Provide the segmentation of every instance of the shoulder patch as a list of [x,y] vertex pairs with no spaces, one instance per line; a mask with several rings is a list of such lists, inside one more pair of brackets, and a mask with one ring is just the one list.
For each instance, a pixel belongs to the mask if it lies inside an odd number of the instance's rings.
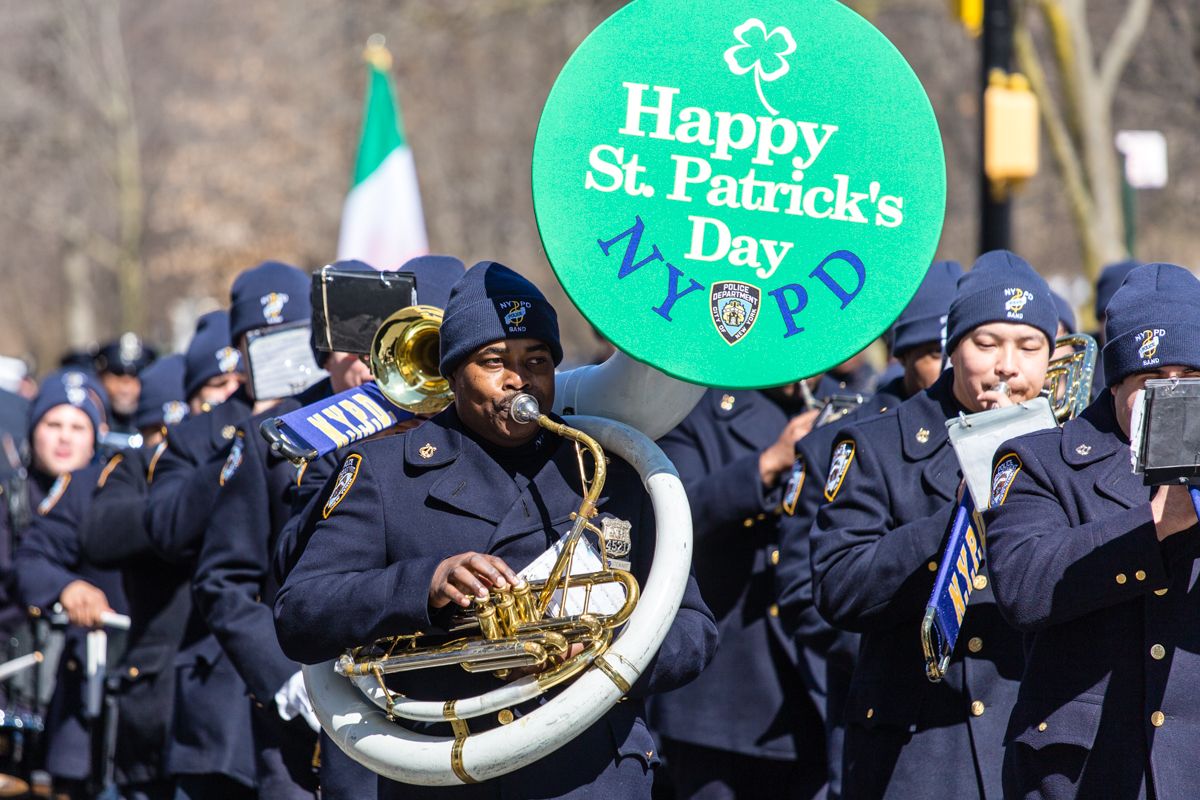
[[146,477],[148,485],[153,482],[155,469],[160,458],[167,448],[167,442],[165,436],[163,440],[158,444],[155,449],[148,464]]
[[790,516],[794,515],[797,504],[806,475],[806,466],[803,456],[797,456],[792,467],[789,479],[784,491],[782,505],[783,511]]
[[843,440],[837,444],[833,452],[829,471],[824,489],[824,498],[830,502],[834,500],[851,465],[855,451],[855,443],[851,440]]
[[97,488],[102,488],[106,484],[107,480],[111,474],[124,459],[124,454],[118,453],[111,458],[101,472],[97,481]]
[[990,507],[996,507],[1003,504],[1012,485],[1022,466],[1020,458],[1014,453],[1010,453],[998,461],[994,470],[991,488]]
[[337,506],[347,495],[356,479],[362,458],[359,454],[351,454],[346,459],[340,471],[334,487],[322,510],[322,518],[327,519]]
[[232,478],[243,461],[244,439],[244,432],[238,431],[228,456],[222,468],[219,478],[219,485],[224,486],[228,480]]
[[47,495],[39,504],[37,508],[38,514],[43,516],[47,514],[54,508],[65,492],[71,480],[71,473],[62,473],[52,485]]

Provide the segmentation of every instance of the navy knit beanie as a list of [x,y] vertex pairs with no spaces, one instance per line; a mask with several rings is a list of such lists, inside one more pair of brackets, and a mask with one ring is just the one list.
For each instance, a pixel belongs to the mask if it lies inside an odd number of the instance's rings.
[[241,353],[230,344],[229,314],[222,309],[201,316],[185,356],[185,372],[183,378],[185,397],[191,399],[212,377],[239,371],[241,364]]
[[30,420],[29,429],[31,433],[43,416],[56,406],[63,405],[70,405],[80,409],[86,413],[92,422],[94,436],[99,436],[101,425],[106,423],[107,417],[106,410],[108,399],[104,389],[93,374],[72,368],[52,372],[42,382],[37,395],[30,406]]
[[1113,386],[1129,375],[1173,365],[1200,369],[1200,281],[1187,269],[1172,264],[1154,263],[1130,271],[1108,305],[1105,327],[1106,343],[1102,351],[1104,374],[1108,386]]
[[1010,251],[998,250],[983,254],[976,261],[971,270],[958,281],[957,292],[948,312],[946,353],[951,353],[963,337],[975,328],[985,324],[999,322],[1030,325],[1043,332],[1052,348],[1057,333],[1058,313],[1047,283],[1025,260]]
[[251,330],[279,324],[311,321],[310,288],[310,277],[295,267],[278,262],[268,261],[243,272],[236,278],[231,289],[230,320],[230,341],[236,344],[240,336]]
[[1137,267],[1142,266],[1142,262],[1135,260],[1128,260],[1107,265],[1103,268],[1097,282],[1095,304],[1095,315],[1097,320],[1103,320],[1107,307],[1129,273]]
[[417,281],[417,302],[422,305],[432,306],[441,309],[446,309],[452,288],[464,276],[465,266],[461,260],[452,256],[436,255],[425,255],[410,260],[398,268],[401,271],[414,273]]
[[894,323],[890,336],[892,354],[897,356],[914,347],[928,342],[941,341],[947,321],[948,310],[955,293],[958,279],[963,275],[962,265],[955,261],[934,261],[927,272],[915,295]]
[[159,359],[141,373],[141,388],[133,424],[139,429],[175,424],[187,415],[188,408],[184,400],[185,357],[179,353]]
[[553,361],[556,367],[563,358],[556,312],[540,291],[530,282],[499,262],[487,261],[477,263],[467,271],[450,292],[440,333],[441,354],[439,367],[443,376],[449,376],[458,365],[475,350],[489,343],[505,339],[530,338],[542,341],[550,347]]
[[1051,289],[1051,296],[1055,304],[1059,322],[1063,325],[1068,334],[1072,334],[1077,332],[1077,325],[1074,311],[1069,302],[1061,295]]

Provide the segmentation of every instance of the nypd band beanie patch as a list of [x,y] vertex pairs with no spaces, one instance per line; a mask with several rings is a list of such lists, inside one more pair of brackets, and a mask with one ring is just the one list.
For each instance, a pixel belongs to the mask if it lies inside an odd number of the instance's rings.
[[1024,259],[1005,249],[985,253],[978,258],[971,270],[958,281],[957,292],[950,306],[947,325],[946,353],[951,353],[964,336],[980,325],[999,322],[1029,325],[1043,332],[1051,346],[1057,335],[1058,313],[1047,283]]
[[1097,281],[1094,312],[1097,320],[1103,320],[1108,305],[1130,272],[1144,263],[1136,260],[1127,260],[1106,265],[1102,270]]
[[929,342],[940,342],[946,325],[949,306],[956,290],[957,281],[963,274],[962,266],[957,261],[935,261],[928,270],[914,297],[901,313],[893,326],[890,339],[892,355],[899,355],[916,346]]
[[104,389],[93,374],[72,368],[54,371],[42,381],[40,388],[30,407],[30,434],[45,414],[59,405],[71,405],[85,412],[93,423],[93,436],[99,436],[101,425],[106,423],[107,417],[106,410],[108,399]]
[[179,353],[159,359],[141,373],[141,388],[133,424],[139,429],[151,428],[178,423],[187,415],[188,408],[184,400],[185,357]]
[[479,262],[470,268],[450,292],[440,333],[441,354],[439,367],[443,376],[449,376],[458,365],[473,352],[488,343],[506,339],[529,338],[540,340],[549,346],[554,364],[558,365],[563,357],[556,312],[540,291],[530,282],[509,268],[497,262]]
[[1187,269],[1172,264],[1154,263],[1130,271],[1108,305],[1105,328],[1106,342],[1102,353],[1105,378],[1109,387],[1133,374],[1173,365],[1200,369],[1200,281]]
[[241,366],[241,353],[231,345],[229,334],[230,329],[228,312],[219,309],[201,316],[197,323],[196,330],[186,352],[184,382],[185,398],[190,398],[203,387],[208,380],[219,375],[238,372]]
[[310,277],[295,267],[280,262],[266,261],[237,275],[231,290],[230,319],[230,341],[236,344],[240,336],[251,330],[280,324],[311,320]]

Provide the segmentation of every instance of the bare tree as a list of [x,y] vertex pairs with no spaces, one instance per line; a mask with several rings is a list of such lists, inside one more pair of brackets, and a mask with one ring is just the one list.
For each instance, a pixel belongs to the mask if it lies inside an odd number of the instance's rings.
[[[1089,29],[1086,0],[1023,0],[1013,46],[1019,68],[1029,79],[1038,99],[1052,152],[1063,179],[1063,187],[1080,239],[1084,269],[1093,280],[1103,264],[1127,257],[1121,206],[1121,180],[1113,136],[1112,111],[1119,80],[1145,30],[1152,0],[1129,0],[1106,48],[1098,55]],[[1037,17],[1044,22],[1055,73],[1049,77],[1031,25]],[[1057,93],[1051,87],[1052,77],[1057,84]]]

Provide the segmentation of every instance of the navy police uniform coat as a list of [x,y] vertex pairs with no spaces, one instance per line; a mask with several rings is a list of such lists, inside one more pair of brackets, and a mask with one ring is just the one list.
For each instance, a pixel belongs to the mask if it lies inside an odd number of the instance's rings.
[[[94,489],[103,471],[101,465],[93,465],[61,477],[41,507],[17,549],[14,561],[19,595],[23,603],[49,613],[65,587],[76,580],[83,580],[103,590],[112,609],[121,614],[128,611],[118,572],[90,564],[80,555],[78,532],[91,507]],[[57,673],[55,690],[47,713],[46,726],[47,743],[46,768],[55,778],[85,780],[90,772],[88,727],[84,717],[84,681],[86,629],[71,626],[67,632]]]
[[827,798],[834,800],[842,796],[841,772],[843,755],[845,705],[859,642],[858,634],[832,628],[817,611],[813,599],[809,533],[817,511],[823,501],[824,480],[828,472],[830,451],[841,429],[852,422],[870,418],[897,406],[903,401],[905,394],[902,375],[880,388],[878,393],[842,418],[815,429],[795,443],[796,460],[789,475],[785,476],[781,507],[779,555],[774,577],[780,623],[786,635],[794,639],[797,649],[808,662],[815,682],[814,701],[824,717],[828,781]]
[[988,555],[1000,609],[1026,635],[1027,662],[1018,699],[1009,725],[1004,767],[1006,798],[1155,798],[1165,800],[1200,797],[1200,774],[1192,766],[1200,745],[1200,605],[1195,587],[1200,576],[1200,531],[1195,526],[1158,542],[1149,503],[1152,491],[1131,469],[1128,441],[1117,424],[1111,395],[1106,389],[1080,416],[1057,429],[1022,436],[998,448],[993,483],[993,508],[986,513]]
[[118,724],[116,759],[118,785],[167,780],[166,750],[169,746],[175,682],[174,664],[191,606],[190,589],[184,568],[162,562],[151,547],[145,524],[145,508],[149,490],[147,479],[161,446],[129,450],[114,456],[105,467],[103,478],[79,534],[81,556],[101,568],[120,570],[131,619],[125,654],[110,675],[110,685],[117,694]]
[[701,593],[717,621],[719,644],[716,655],[699,678],[682,688],[650,699],[651,722],[657,733],[676,741],[761,758],[805,762],[805,774],[818,778],[816,786],[823,784],[824,738],[819,712],[815,707],[790,637],[783,635],[773,594],[783,480],[771,489],[763,486],[758,467],[759,455],[777,440],[790,416],[762,392],[709,390],[685,420],[658,442],[678,470],[686,488],[692,510],[695,547],[692,565]]
[[810,540],[816,609],[834,626],[863,634],[846,708],[844,795],[849,798],[924,798],[932,791],[958,798],[999,798],[1003,732],[1015,697],[1022,664],[1020,636],[1000,618],[985,576],[972,596],[960,636],[963,644],[940,684],[926,679],[919,629],[944,547],[961,475],[943,423],[961,410],[952,395],[952,371],[945,372],[933,386],[890,411],[848,426],[837,438],[823,490],[827,503],[819,509]]
[[[221,774],[251,788],[256,780],[249,703],[245,701],[246,687],[197,610],[192,608],[176,660],[176,699],[168,766],[171,775]],[[188,418],[169,430],[166,447],[155,465],[147,509],[147,531],[155,551],[165,562],[181,565],[190,577],[215,497],[219,475],[237,431],[237,425],[251,414],[251,403],[241,391],[206,413]]]
[[[325,489],[316,527],[275,599],[275,616],[283,650],[298,661],[315,664],[382,636],[434,628],[446,612],[431,614],[427,601],[433,573],[443,558],[469,551],[494,553],[519,572],[566,532],[582,498],[573,444],[545,432],[520,448],[485,447],[467,432],[452,406],[413,431],[355,445]],[[629,695],[579,737],[533,765],[487,783],[448,789],[421,788],[380,781],[380,797],[649,797],[656,756],[654,743],[644,723],[643,697],[675,688],[696,677],[712,656],[717,630],[691,579],[680,610],[659,651]],[[654,524],[650,503],[634,470],[613,456],[599,510],[633,523],[632,572],[644,582],[652,553]],[[417,699],[447,699],[477,694],[500,685],[495,677],[451,668],[402,673],[394,686]],[[497,725],[496,720],[472,720],[473,731]],[[449,736],[449,726],[435,725],[432,733]]]

